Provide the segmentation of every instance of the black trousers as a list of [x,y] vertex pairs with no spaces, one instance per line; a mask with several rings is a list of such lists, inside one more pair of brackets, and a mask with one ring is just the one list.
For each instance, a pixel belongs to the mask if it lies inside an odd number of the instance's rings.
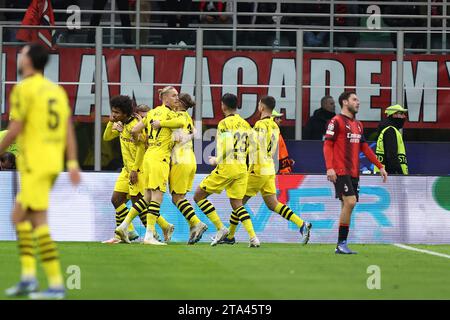
[[[122,29],[122,33],[123,41],[127,44],[132,44],[131,33],[131,29]],[[119,11],[128,11],[129,9],[128,0],[116,0],[116,4]],[[103,10],[108,0],[94,0],[93,3],[93,10]],[[98,26],[101,20],[102,14],[92,14],[90,21],[90,26]],[[129,14],[120,14],[120,16],[122,27],[129,27],[131,26]],[[88,37],[88,43],[93,43],[95,38],[95,30],[90,30]]]
[[[191,11],[192,5],[192,0],[165,0],[166,7],[166,11]],[[178,22],[180,28],[187,28],[192,17],[188,15],[180,15],[180,19],[175,15],[168,15],[167,18],[168,28],[176,28]],[[190,32],[178,30],[170,30],[166,33],[168,38],[166,39],[168,43],[177,43],[182,40],[188,43],[189,33]]]

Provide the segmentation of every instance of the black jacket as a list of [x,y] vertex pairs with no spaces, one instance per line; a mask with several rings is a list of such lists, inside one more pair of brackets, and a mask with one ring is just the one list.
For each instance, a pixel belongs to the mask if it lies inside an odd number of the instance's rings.
[[336,115],[334,112],[330,112],[322,108],[318,108],[320,109],[315,110],[314,114],[310,118],[305,128],[304,135],[304,140],[322,140],[324,135],[326,131],[327,123]]
[[[384,163],[386,171],[390,174],[403,174],[397,154],[398,152],[398,148],[396,132],[393,128],[388,128],[384,133],[383,140],[385,156],[385,163]],[[393,126],[400,130],[403,126],[403,122],[399,119],[395,119],[391,117],[388,117],[380,123],[377,130],[379,135],[383,129],[389,126]]]

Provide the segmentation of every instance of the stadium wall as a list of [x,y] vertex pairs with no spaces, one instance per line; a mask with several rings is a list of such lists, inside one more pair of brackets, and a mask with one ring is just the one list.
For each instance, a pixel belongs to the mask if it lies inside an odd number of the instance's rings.
[[[450,243],[450,177],[410,176],[390,176],[387,183],[382,183],[379,176],[361,176],[360,200],[354,211],[349,241],[357,243],[420,243],[429,244]],[[55,239],[59,241],[101,241],[111,237],[115,226],[113,208],[110,202],[111,193],[118,173],[83,173],[81,186],[71,187],[67,173],[62,173],[58,179],[50,198],[49,222]],[[285,202],[296,212],[313,223],[312,243],[334,243],[336,239],[340,204],[334,197],[334,188],[323,175],[288,175],[277,177],[278,196],[281,201]],[[249,201],[247,206],[252,217],[255,230],[262,242],[298,242],[298,231],[293,224],[270,212],[264,204],[261,197],[257,196]],[[14,196],[14,172],[0,172],[0,240],[16,240],[10,217]],[[189,227],[166,194],[161,209],[165,218],[176,226],[173,241],[187,241]],[[231,210],[228,200],[224,195],[211,195],[211,200],[215,205],[221,218],[227,225]],[[209,241],[214,234],[214,227],[196,207],[197,213],[201,220],[208,224],[209,230],[204,234],[203,241]],[[247,233],[240,226],[236,236],[238,241],[247,242]],[[145,230],[137,218],[134,224],[142,237]],[[198,185],[205,175],[199,174],[195,177],[194,186]],[[192,191],[187,198],[192,201]]]

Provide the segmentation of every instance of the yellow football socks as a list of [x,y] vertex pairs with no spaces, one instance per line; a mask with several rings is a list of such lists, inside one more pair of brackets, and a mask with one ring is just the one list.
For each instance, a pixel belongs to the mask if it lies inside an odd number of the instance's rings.
[[239,217],[237,216],[235,211],[233,210],[230,217],[230,222],[229,233],[227,236],[228,239],[232,239],[234,237],[239,221]]
[[297,225],[297,227],[301,228],[304,222],[301,218],[297,215],[286,205],[279,202],[275,208],[275,212],[279,214],[284,218],[289,221],[291,221]]
[[195,211],[191,204],[190,203],[187,199],[182,199],[178,201],[176,205],[179,210],[183,215],[186,220],[189,224],[190,228],[196,225],[200,222],[199,218],[196,216]]
[[129,211],[126,205],[124,203],[115,209],[116,213],[115,215],[116,223],[116,227],[118,227],[127,216],[129,212]]
[[248,234],[250,239],[256,236],[255,231],[254,231],[250,216],[244,207],[243,205],[235,210],[236,214],[239,218],[240,222],[242,223]]
[[[146,211],[148,205],[146,201],[142,198],[140,199],[134,203],[131,209],[128,214],[125,218],[125,221],[129,226],[133,220],[136,216],[141,214]],[[141,220],[142,222],[142,217]]]
[[35,236],[37,240],[38,245],[43,266],[45,272],[47,276],[49,287],[53,288],[58,287],[58,288],[63,286],[63,279],[57,250],[56,245],[51,238],[48,225],[40,225],[35,230]]
[[155,231],[155,225],[157,220],[160,215],[160,206],[159,202],[151,201],[148,208],[147,221],[147,231],[152,232],[154,235]]
[[217,230],[219,230],[224,227],[224,226],[213,205],[207,199],[203,199],[197,202],[197,204],[201,210],[215,226]]
[[20,257],[21,267],[21,274],[22,280],[31,280],[35,279],[36,275],[36,268],[35,247],[35,243],[33,238],[32,227],[31,223],[29,221],[25,221],[17,224],[16,228],[18,244]]

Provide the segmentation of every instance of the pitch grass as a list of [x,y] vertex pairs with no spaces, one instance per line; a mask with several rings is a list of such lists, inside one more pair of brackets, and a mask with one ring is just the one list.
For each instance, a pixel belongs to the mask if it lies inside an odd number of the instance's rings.
[[[63,271],[70,265],[78,265],[81,270],[81,290],[68,290],[68,299],[346,299],[450,299],[450,259],[409,251],[389,245],[351,245],[351,249],[359,251],[358,255],[346,256],[334,254],[334,245],[323,245],[271,244],[265,243],[259,248],[248,248],[246,244],[228,245],[212,247],[204,243],[193,246],[177,243],[162,247],[133,244],[108,245],[96,243],[59,242],[58,246],[62,259]],[[0,298],[5,299],[3,289],[15,282],[20,277],[16,242],[0,242]],[[366,285],[369,275],[366,268],[371,265],[378,265],[381,271],[381,290],[369,290]],[[450,246],[416,246],[421,248],[448,254]],[[39,273],[40,284],[46,285],[41,267]]]

